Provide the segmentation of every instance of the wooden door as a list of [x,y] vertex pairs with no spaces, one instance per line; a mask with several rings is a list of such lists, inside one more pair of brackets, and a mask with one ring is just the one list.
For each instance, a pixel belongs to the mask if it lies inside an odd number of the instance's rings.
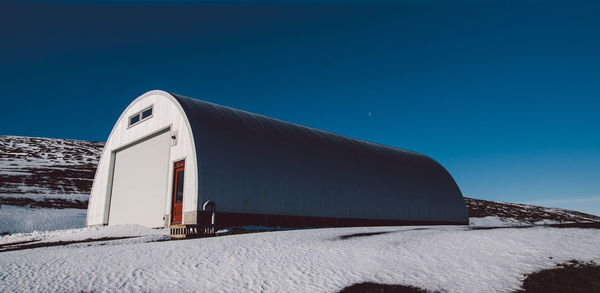
[[182,224],[182,210],[183,196],[184,178],[185,160],[181,161],[175,162],[174,166],[173,179],[172,203],[171,220],[171,224]]

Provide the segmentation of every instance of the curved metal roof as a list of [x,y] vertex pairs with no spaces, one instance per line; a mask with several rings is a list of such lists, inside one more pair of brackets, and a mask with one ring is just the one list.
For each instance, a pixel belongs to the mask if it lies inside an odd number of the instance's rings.
[[[259,136],[268,137],[277,137],[282,140],[290,141],[324,147],[333,147],[340,151],[343,150],[352,152],[377,154],[388,159],[395,159],[399,157],[411,157],[415,159],[432,159],[420,153],[348,137],[317,129],[237,109],[187,97],[176,94],[169,93],[174,96],[188,115],[189,120],[196,120],[200,123],[206,123],[232,131],[250,131]],[[199,124],[191,123],[192,127]]]
[[[306,205],[306,200],[316,201],[333,198],[334,203],[320,210],[316,208],[306,210],[293,206],[280,209],[282,214],[302,214],[311,213],[316,216],[391,218],[437,220],[460,222],[468,221],[465,205],[460,190],[448,172],[438,163],[425,155],[415,152],[364,141],[271,118],[264,116],[178,95],[171,94],[180,104],[186,114],[194,134],[199,170],[199,196],[219,202],[219,198],[237,195],[244,203],[239,206],[224,200],[226,208],[239,212],[259,212],[267,208],[276,210],[281,207],[270,208],[264,203],[255,203],[257,195],[266,197],[263,201],[279,202],[281,197],[301,197],[305,200],[288,199],[283,205]],[[351,205],[342,203],[341,192],[350,202],[373,200],[378,209],[372,208],[373,212],[353,211]],[[338,212],[332,205],[340,206]]]

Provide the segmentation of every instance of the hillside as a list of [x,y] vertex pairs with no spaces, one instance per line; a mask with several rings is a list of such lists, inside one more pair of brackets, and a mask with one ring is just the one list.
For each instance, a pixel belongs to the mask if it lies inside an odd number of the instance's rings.
[[[82,227],[85,223],[85,211],[95,172],[104,143],[74,140],[11,136],[0,136],[0,199],[3,205],[0,215],[0,232],[10,233],[57,228],[71,228]],[[563,209],[539,207],[530,205],[495,202],[464,197],[466,202],[472,225],[481,226],[502,226],[600,221],[600,217]]]
[[536,225],[545,224],[568,223],[600,222],[600,217],[571,210],[556,208],[543,207],[525,204],[497,202],[494,201],[482,200],[465,197],[470,219],[472,224],[489,225],[495,223],[498,225]]
[[97,165],[104,143],[74,140],[26,137],[10,136],[0,136],[0,196],[16,195],[20,197],[44,198],[54,198],[87,200]]
[[0,209],[0,233],[4,234],[9,233],[39,231],[83,227],[85,223],[87,204],[97,164],[102,151],[103,143],[73,140],[11,136],[0,136],[0,201],[3,205]]

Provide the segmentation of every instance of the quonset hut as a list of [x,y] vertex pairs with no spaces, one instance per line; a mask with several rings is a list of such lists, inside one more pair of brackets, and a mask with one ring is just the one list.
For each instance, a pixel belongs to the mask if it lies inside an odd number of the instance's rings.
[[422,154],[350,138],[323,131],[154,89],[140,96],[127,107],[116,123],[107,141],[95,175],[88,208],[87,225],[137,224],[150,227],[165,227],[176,224],[190,226],[208,224],[212,219],[218,227],[252,225],[299,227],[438,224],[468,224],[468,215],[461,192],[449,173],[437,162]]

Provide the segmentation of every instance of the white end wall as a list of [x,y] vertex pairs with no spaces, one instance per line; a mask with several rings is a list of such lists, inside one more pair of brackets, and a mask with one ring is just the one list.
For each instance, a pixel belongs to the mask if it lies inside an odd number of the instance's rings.
[[[124,111],[116,123],[106,143],[98,165],[89,200],[86,222],[86,226],[101,225],[108,225],[112,179],[116,151],[168,128],[172,135],[176,135],[176,144],[170,147],[169,155],[168,178],[164,178],[167,182],[168,188],[164,191],[165,209],[164,214],[167,220],[170,219],[173,163],[182,159],[186,160],[184,184],[183,207],[183,213],[197,211],[197,163],[193,137],[189,123],[180,105],[169,93],[159,90],[155,90],[146,93],[134,100]],[[128,126],[129,117],[153,105],[153,117],[129,128]]]

